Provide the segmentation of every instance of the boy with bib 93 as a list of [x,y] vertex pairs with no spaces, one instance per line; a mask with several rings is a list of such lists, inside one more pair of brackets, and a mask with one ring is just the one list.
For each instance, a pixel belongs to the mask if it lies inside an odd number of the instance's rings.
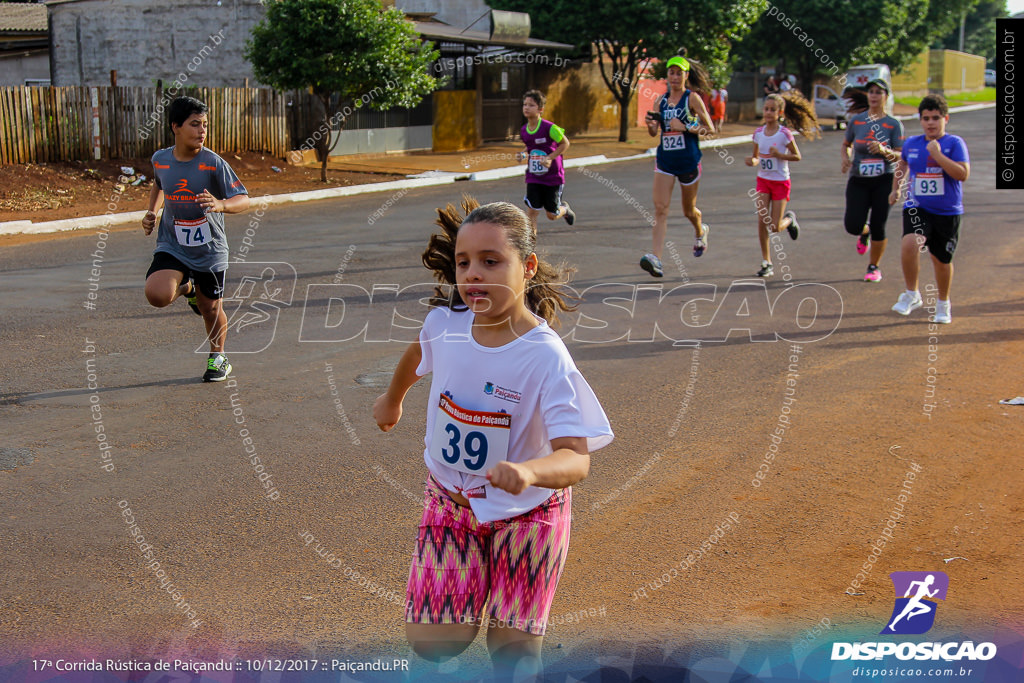
[[572,487],[589,473],[590,453],[610,443],[613,435],[601,405],[548,321],[570,308],[556,286],[566,273],[539,259],[534,251],[536,235],[523,211],[505,201],[480,206],[468,198],[463,203],[466,219],[452,205],[438,212],[443,233],[433,235],[422,260],[441,283],[417,340],[405,350],[387,391],[374,402],[373,417],[383,432],[392,429],[401,418],[404,396],[419,378],[432,372],[423,457],[429,472],[424,505],[407,588],[406,634],[415,652],[435,663],[459,655],[474,639],[481,623],[488,623],[487,643],[498,679],[539,673],[542,639],[568,548]]
[[901,246],[901,262],[906,288],[891,310],[906,316],[924,304],[918,289],[919,253],[926,250],[930,252],[934,269],[938,297],[931,323],[951,324],[950,292],[953,273],[952,258],[957,247],[963,212],[962,185],[970,175],[970,162],[966,143],[959,136],[947,134],[945,129],[949,119],[947,102],[942,95],[927,95],[919,105],[919,116],[924,134],[908,138],[903,147],[889,200],[891,205],[899,201],[905,185],[909,185],[909,194],[903,208],[903,238]]

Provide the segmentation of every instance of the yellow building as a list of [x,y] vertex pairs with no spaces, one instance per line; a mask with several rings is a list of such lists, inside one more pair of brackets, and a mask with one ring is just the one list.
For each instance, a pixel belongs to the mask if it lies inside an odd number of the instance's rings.
[[985,61],[984,57],[951,50],[925,50],[911,64],[893,76],[892,86],[895,96],[922,96],[930,92],[950,95],[981,90],[984,86],[984,75]]

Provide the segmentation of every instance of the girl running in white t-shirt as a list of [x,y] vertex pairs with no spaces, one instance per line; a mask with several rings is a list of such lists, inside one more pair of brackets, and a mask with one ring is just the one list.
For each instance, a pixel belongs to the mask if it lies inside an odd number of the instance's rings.
[[791,188],[788,162],[801,160],[801,155],[792,131],[781,124],[780,120],[791,120],[805,136],[814,137],[819,133],[812,106],[796,90],[789,90],[786,95],[772,94],[765,97],[763,107],[763,125],[754,131],[752,155],[744,160],[747,166],[758,166],[756,187],[754,196],[757,219],[757,228],[763,264],[757,273],[758,277],[770,277],[774,272],[769,245],[770,235],[785,229],[794,241],[799,235],[799,226],[794,212],[786,210]]
[[463,202],[466,219],[452,205],[438,212],[442,233],[433,235],[422,259],[441,283],[417,340],[401,357],[387,392],[377,399],[372,411],[379,428],[389,432],[401,418],[403,398],[417,379],[432,372],[423,455],[429,474],[407,589],[406,634],[416,653],[434,662],[459,655],[474,639],[481,623],[487,624],[487,643],[498,678],[539,672],[542,639],[568,547],[572,486],[589,474],[590,454],[614,438],[603,410],[557,334],[549,326],[559,310],[572,310],[556,285],[569,274],[539,259],[534,250],[536,235],[525,212],[507,202],[479,205],[469,198]]

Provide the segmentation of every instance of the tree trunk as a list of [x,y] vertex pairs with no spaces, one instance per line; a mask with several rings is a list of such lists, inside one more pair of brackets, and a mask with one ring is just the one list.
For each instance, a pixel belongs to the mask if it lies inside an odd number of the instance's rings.
[[318,150],[321,162],[321,182],[327,183],[327,167],[329,154],[332,147],[332,126],[331,122],[334,117],[330,107],[330,94],[317,94],[323,105],[324,117],[321,125],[324,133],[319,144],[323,146]]
[[629,110],[629,105],[632,98],[632,91],[628,89],[624,97],[616,92],[616,98],[620,107],[619,135],[618,142],[627,142],[630,123]]
[[816,71],[816,63],[809,59],[801,59],[798,63],[801,90],[804,95],[813,105],[814,79]]

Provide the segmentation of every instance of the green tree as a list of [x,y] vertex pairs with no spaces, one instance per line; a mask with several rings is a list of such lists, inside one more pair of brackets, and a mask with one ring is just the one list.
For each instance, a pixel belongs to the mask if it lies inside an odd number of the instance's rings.
[[345,120],[342,103],[352,102],[354,107],[369,106],[378,110],[394,107],[414,107],[439,84],[430,73],[430,65],[439,56],[430,43],[420,41],[412,24],[396,9],[383,9],[379,0],[274,0],[267,3],[267,15],[253,28],[251,40],[247,42],[245,55],[252,65],[257,79],[279,90],[310,89],[323,105],[324,115],[321,132],[321,180],[326,182],[327,153],[330,149],[334,126],[343,128]]
[[889,65],[894,73],[912,62],[921,52],[939,41],[951,31],[958,28],[961,17],[964,13],[969,13],[979,0],[930,0],[924,18],[915,24],[907,26],[905,32],[901,34],[895,46],[889,51],[878,54],[877,59]]
[[[927,15],[929,0],[778,0],[770,6],[738,48],[741,60],[749,68],[769,62],[784,71],[796,71],[805,94],[810,97],[815,75],[819,73],[834,76],[844,73],[850,65],[881,61],[897,50],[909,27],[916,27]],[[907,63],[918,54],[919,50],[906,58]]]
[[[964,37],[964,51],[971,54],[980,55],[986,58],[986,63],[989,68],[995,68],[996,48],[996,19],[1007,16],[1005,0],[982,0],[966,15]],[[959,24],[941,41],[940,46],[946,49],[959,50]]]
[[622,0],[613,3],[597,0],[493,0],[490,4],[495,8],[529,13],[536,37],[575,45],[584,53],[589,53],[592,45],[597,52],[602,79],[620,106],[619,141],[627,141],[629,126],[629,105],[637,86],[641,61],[649,57],[668,57],[685,47],[688,56],[703,62],[715,76],[726,72],[730,45],[747,31],[765,5],[765,0],[696,0],[668,2],[653,0]]

